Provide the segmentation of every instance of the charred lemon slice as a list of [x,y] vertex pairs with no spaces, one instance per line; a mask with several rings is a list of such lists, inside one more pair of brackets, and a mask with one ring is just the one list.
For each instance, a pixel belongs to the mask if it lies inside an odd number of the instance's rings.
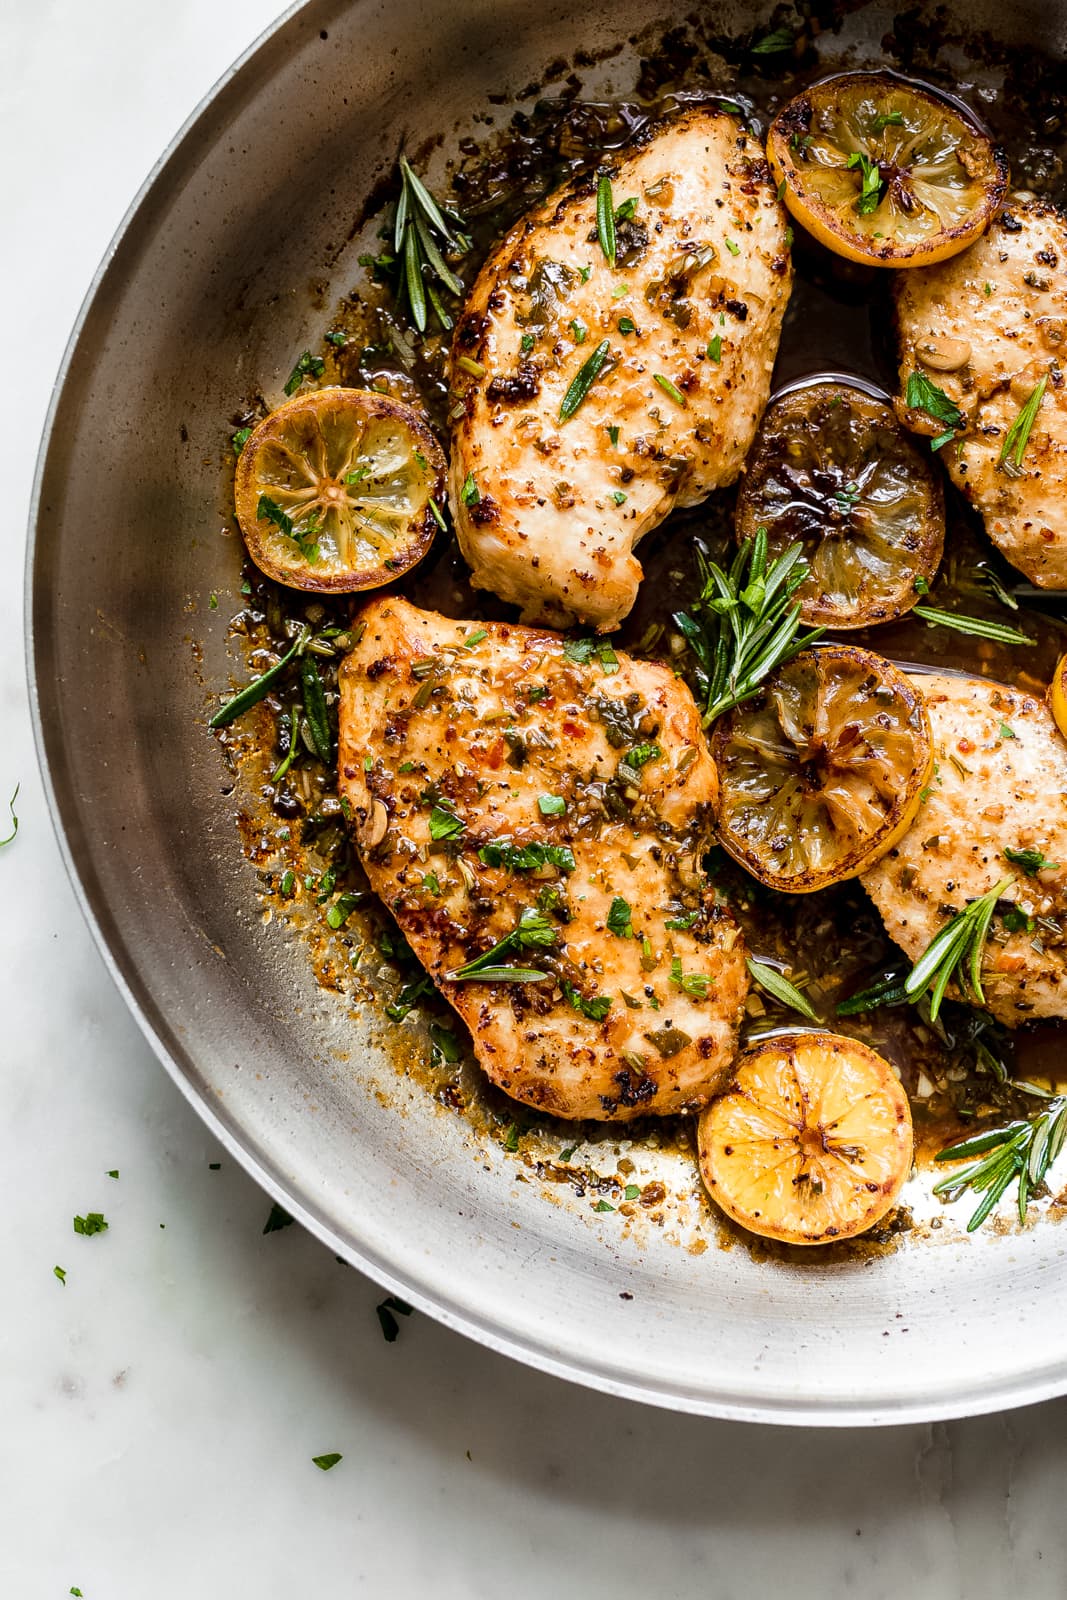
[[933,581],[945,542],[942,488],[929,462],[902,430],[892,408],[852,385],[824,381],[787,393],[767,410],[749,460],[737,505],[736,528],[739,539],[753,538],[760,525],[767,528],[769,554],[775,558],[798,539],[809,563],[809,575],[797,592],[805,622],[833,629],[854,628],[887,621],[907,611],[920,598],[914,580]]
[[1061,734],[1067,739],[1067,654],[1063,654],[1058,661],[1049,687],[1048,698],[1053,717]]
[[740,1056],[729,1088],[700,1115],[698,1136],[699,1164],[711,1197],[733,1220],[754,1233],[796,1245],[817,1245],[854,1237],[881,1221],[894,1205],[912,1167],[913,1135],[908,1101],[889,1063],[860,1041],[828,1033],[799,1033],[766,1039]]
[[958,253],[982,233],[1007,190],[1008,165],[985,132],[955,104],[927,87],[887,74],[847,73],[826,79],[798,95],[775,118],[768,135],[768,157],[790,212],[821,244],[854,262],[891,267],[928,265]]
[[250,556],[270,579],[304,590],[341,593],[377,588],[407,571],[429,550],[437,524],[433,508],[444,495],[444,454],[423,418],[405,404],[374,392],[343,388],[326,388],[293,397],[260,422],[247,440],[238,459],[235,483],[236,513]]
[[715,726],[710,747],[719,777],[717,816],[720,843],[759,881],[782,892],[813,892],[852,877],[869,867],[898,841],[914,819],[933,766],[933,745],[928,713],[921,693],[889,660],[854,646],[830,645],[803,651],[766,681],[757,697],[726,714]]

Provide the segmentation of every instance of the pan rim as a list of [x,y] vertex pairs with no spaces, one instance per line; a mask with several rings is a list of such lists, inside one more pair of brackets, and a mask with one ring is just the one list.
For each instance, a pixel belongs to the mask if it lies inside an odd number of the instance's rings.
[[153,1053],[187,1101],[229,1153],[272,1198],[280,1202],[316,1238],[376,1282],[452,1330],[529,1367],[615,1397],[639,1401],[668,1410],[726,1420],[790,1426],[851,1427],[900,1425],[984,1414],[1035,1403],[1067,1392],[1067,1360],[989,1382],[927,1397],[875,1403],[863,1396],[819,1399],[765,1396],[751,1401],[723,1389],[696,1394],[661,1378],[630,1375],[593,1365],[503,1316],[486,1317],[394,1270],[374,1250],[343,1234],[326,1213],[291,1193],[285,1179],[199,1085],[196,1064],[158,1011],[150,991],[138,981],[129,950],[118,931],[107,927],[107,895],[79,859],[77,814],[62,781],[58,729],[47,730],[42,716],[40,686],[50,674],[52,651],[35,627],[35,614],[43,583],[39,559],[42,546],[41,513],[58,413],[86,328],[102,290],[149,199],[154,196],[209,113],[268,43],[314,6],[317,0],[295,0],[240,53],[196,104],[147,173],[121,219],[87,287],[54,379],[34,469],[29,507],[23,601],[27,687],[36,756],[55,837],[80,910],[107,971]]

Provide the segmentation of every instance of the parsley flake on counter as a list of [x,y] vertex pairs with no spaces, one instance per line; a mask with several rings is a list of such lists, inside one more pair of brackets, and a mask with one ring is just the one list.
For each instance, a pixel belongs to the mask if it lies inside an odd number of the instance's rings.
[[107,1172],[107,1176],[115,1180],[119,1179],[119,1169],[112,1169]]
[[67,1276],[66,1269],[57,1265],[53,1267],[53,1272],[56,1278],[65,1286]]
[[101,1213],[95,1212],[89,1212],[85,1217],[76,1215],[73,1219],[73,1229],[74,1233],[88,1237],[106,1231],[109,1225]]
[[313,1457],[312,1460],[314,1465],[323,1471],[329,1471],[341,1461],[343,1457],[341,1453],[333,1452]]

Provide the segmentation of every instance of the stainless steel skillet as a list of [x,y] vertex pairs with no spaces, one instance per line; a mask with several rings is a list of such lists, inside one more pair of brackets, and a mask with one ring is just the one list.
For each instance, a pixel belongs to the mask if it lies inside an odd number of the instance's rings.
[[[357,1017],[317,988],[307,963],[257,914],[254,873],[239,854],[220,757],[203,726],[205,687],[228,682],[224,603],[211,613],[207,595],[236,591],[240,551],[220,537],[220,438],[237,397],[286,371],[354,276],[352,227],[376,180],[389,170],[402,134],[413,145],[440,133],[449,146],[496,95],[539,79],[549,59],[623,49],[585,70],[587,94],[633,81],[631,35],[667,18],[665,0],[576,8],[567,0],[421,0],[312,0],[283,18],[219,85],[163,159],[119,233],[85,304],[58,383],[38,468],[30,562],[31,665],[39,743],[60,835],[88,917],[119,985],[176,1082],[248,1169],[331,1247],[427,1312],[524,1361],[607,1390],[694,1412],[781,1422],[840,1424],[928,1419],[1016,1405],[1067,1390],[1067,1231],[1045,1224],[1018,1238],[959,1238],[951,1229],[867,1262],[770,1265],[737,1248],[696,1250],[694,1229],[623,1231],[578,1202],[548,1200],[513,1161],[395,1075],[375,1016]],[[1063,49],[1067,6],[981,4],[955,7],[970,27]],[[878,44],[893,11],[862,5],[846,19],[844,37]],[[750,11],[723,6],[722,26],[752,27]]]

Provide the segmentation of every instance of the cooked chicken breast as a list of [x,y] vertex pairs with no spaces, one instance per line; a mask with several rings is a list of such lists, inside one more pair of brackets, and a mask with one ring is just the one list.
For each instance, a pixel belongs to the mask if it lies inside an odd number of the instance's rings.
[[[516,225],[486,261],[455,333],[451,383],[466,399],[451,451],[451,501],[457,532],[474,583],[523,608],[523,619],[565,626],[576,620],[607,632],[631,610],[643,572],[632,547],[676,506],[691,506],[737,477],[764,408],[791,282],[786,218],[760,147],[725,112],[693,109],[643,134],[634,150],[611,163],[617,239],[616,265],[609,263],[597,234],[597,178],[590,177],[550,198]],[[604,361],[576,411],[560,420],[565,396],[592,357]]]
[[[962,410],[966,423],[966,437],[940,451],[953,482],[983,515],[989,536],[1007,558],[1038,586],[1067,587],[1067,386],[1062,365],[1067,357],[1067,219],[1048,201],[1011,202],[974,246],[939,265],[895,274],[902,397],[912,371],[923,373]],[[1042,379],[1047,384],[1018,465],[1019,433],[1011,440],[1010,431]],[[925,412],[908,408],[903,397],[897,404],[903,420],[918,431],[933,435],[945,429]]]
[[[1013,1026],[1036,1018],[1067,1017],[1067,746],[1044,703],[1030,695],[983,679],[916,674],[928,703],[938,762],[926,801],[902,842],[862,878],[892,937],[914,962],[951,915],[1007,877],[1015,879],[1001,903],[1015,929],[1006,928],[1002,914],[995,916],[981,971],[988,1008],[1003,1022]],[[1030,853],[1024,866],[1007,859],[1005,849]]]
[[[437,985],[469,1026],[478,1058],[492,1080],[515,1098],[564,1118],[626,1119],[702,1106],[731,1067],[748,980],[739,930],[700,874],[701,855],[709,843],[716,778],[690,691],[662,667],[517,626],[455,622],[392,597],[372,601],[361,614],[365,632],[340,671],[340,781],[369,878]],[[456,972],[495,949],[485,977],[461,982]]]

